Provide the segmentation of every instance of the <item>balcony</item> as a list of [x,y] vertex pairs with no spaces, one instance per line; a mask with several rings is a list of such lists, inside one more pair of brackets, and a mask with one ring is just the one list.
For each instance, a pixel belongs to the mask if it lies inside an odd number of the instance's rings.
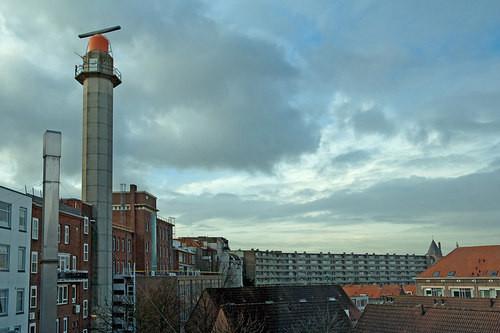
[[69,270],[65,271],[58,271],[58,282],[83,282],[83,281],[88,279],[88,271],[72,270]]
[[107,65],[100,63],[88,63],[81,65],[75,65],[75,76],[76,80],[83,84],[86,78],[91,74],[95,76],[99,76],[107,78],[111,80],[114,87],[118,86],[121,82],[121,74],[117,68],[112,66]]

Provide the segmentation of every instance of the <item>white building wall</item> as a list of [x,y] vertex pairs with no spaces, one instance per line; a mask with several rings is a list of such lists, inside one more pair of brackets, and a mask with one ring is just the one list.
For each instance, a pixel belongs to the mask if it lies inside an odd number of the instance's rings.
[[[10,204],[10,228],[4,226],[0,228],[0,244],[9,246],[9,264],[8,271],[0,270],[0,290],[8,289],[8,314],[5,316],[0,316],[0,332],[4,332],[5,329],[12,329],[16,328],[21,332],[28,332],[29,294],[30,254],[31,230],[31,214],[32,202],[31,197],[9,189],[0,186],[0,202],[2,202]],[[23,288],[24,292],[23,313],[16,313],[16,291]],[[19,220],[20,207],[26,208],[27,212],[26,221],[26,231],[20,231]],[[18,251],[19,247],[25,247],[24,267],[24,271],[18,271]]]

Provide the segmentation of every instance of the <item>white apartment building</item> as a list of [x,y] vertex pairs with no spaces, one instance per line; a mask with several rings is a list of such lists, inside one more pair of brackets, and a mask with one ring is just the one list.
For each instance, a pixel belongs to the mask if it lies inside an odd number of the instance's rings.
[[28,332],[29,294],[29,274],[30,270],[29,265],[29,260],[31,233],[31,217],[32,201],[31,197],[16,191],[0,186],[0,333],[15,332]]
[[427,268],[431,263],[431,257],[427,255],[403,254],[386,254],[324,253],[315,253],[297,252],[289,253],[280,251],[244,250],[244,277],[246,285],[254,286],[277,285],[303,285],[326,284],[403,284],[414,283],[416,276]]

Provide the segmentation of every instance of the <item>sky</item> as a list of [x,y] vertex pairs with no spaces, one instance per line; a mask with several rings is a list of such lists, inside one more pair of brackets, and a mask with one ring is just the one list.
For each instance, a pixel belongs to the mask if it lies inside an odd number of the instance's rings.
[[160,215],[176,217],[176,236],[222,236],[228,238],[232,249],[269,249],[289,251],[425,253],[432,238],[442,243],[445,253],[459,245],[499,244],[500,226],[500,3],[496,1],[372,1],[368,0],[262,1],[182,0],[134,1],[0,1],[0,184],[15,189],[42,188],[42,136],[46,129],[63,131],[61,196],[80,196],[81,180],[82,88],[74,78],[74,66],[80,63],[87,44],[77,34],[119,24],[123,30],[109,34],[115,61],[124,82],[114,90],[114,190],[131,183],[157,196]]

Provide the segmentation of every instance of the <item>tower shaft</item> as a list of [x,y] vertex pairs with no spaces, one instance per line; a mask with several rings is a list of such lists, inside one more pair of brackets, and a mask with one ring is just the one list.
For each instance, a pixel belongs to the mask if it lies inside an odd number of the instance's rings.
[[113,157],[113,88],[121,83],[120,74],[113,66],[113,59],[109,53],[109,43],[103,35],[95,35],[89,41],[87,53],[83,58],[83,65],[76,67],[75,77],[83,86],[83,128],[82,171],[82,200],[93,205],[96,223],[92,226],[93,252],[89,253],[92,261],[93,274],[92,278],[93,286],[93,312],[100,316],[107,316],[100,322],[106,322],[111,314],[112,300],[112,183]]
[[83,84],[83,147],[82,170],[82,199],[94,206],[94,210],[96,222],[94,226],[94,251],[92,255],[94,276],[93,287],[97,307],[110,307],[112,294],[112,189],[113,123],[113,84],[109,79],[101,77],[88,77]]

